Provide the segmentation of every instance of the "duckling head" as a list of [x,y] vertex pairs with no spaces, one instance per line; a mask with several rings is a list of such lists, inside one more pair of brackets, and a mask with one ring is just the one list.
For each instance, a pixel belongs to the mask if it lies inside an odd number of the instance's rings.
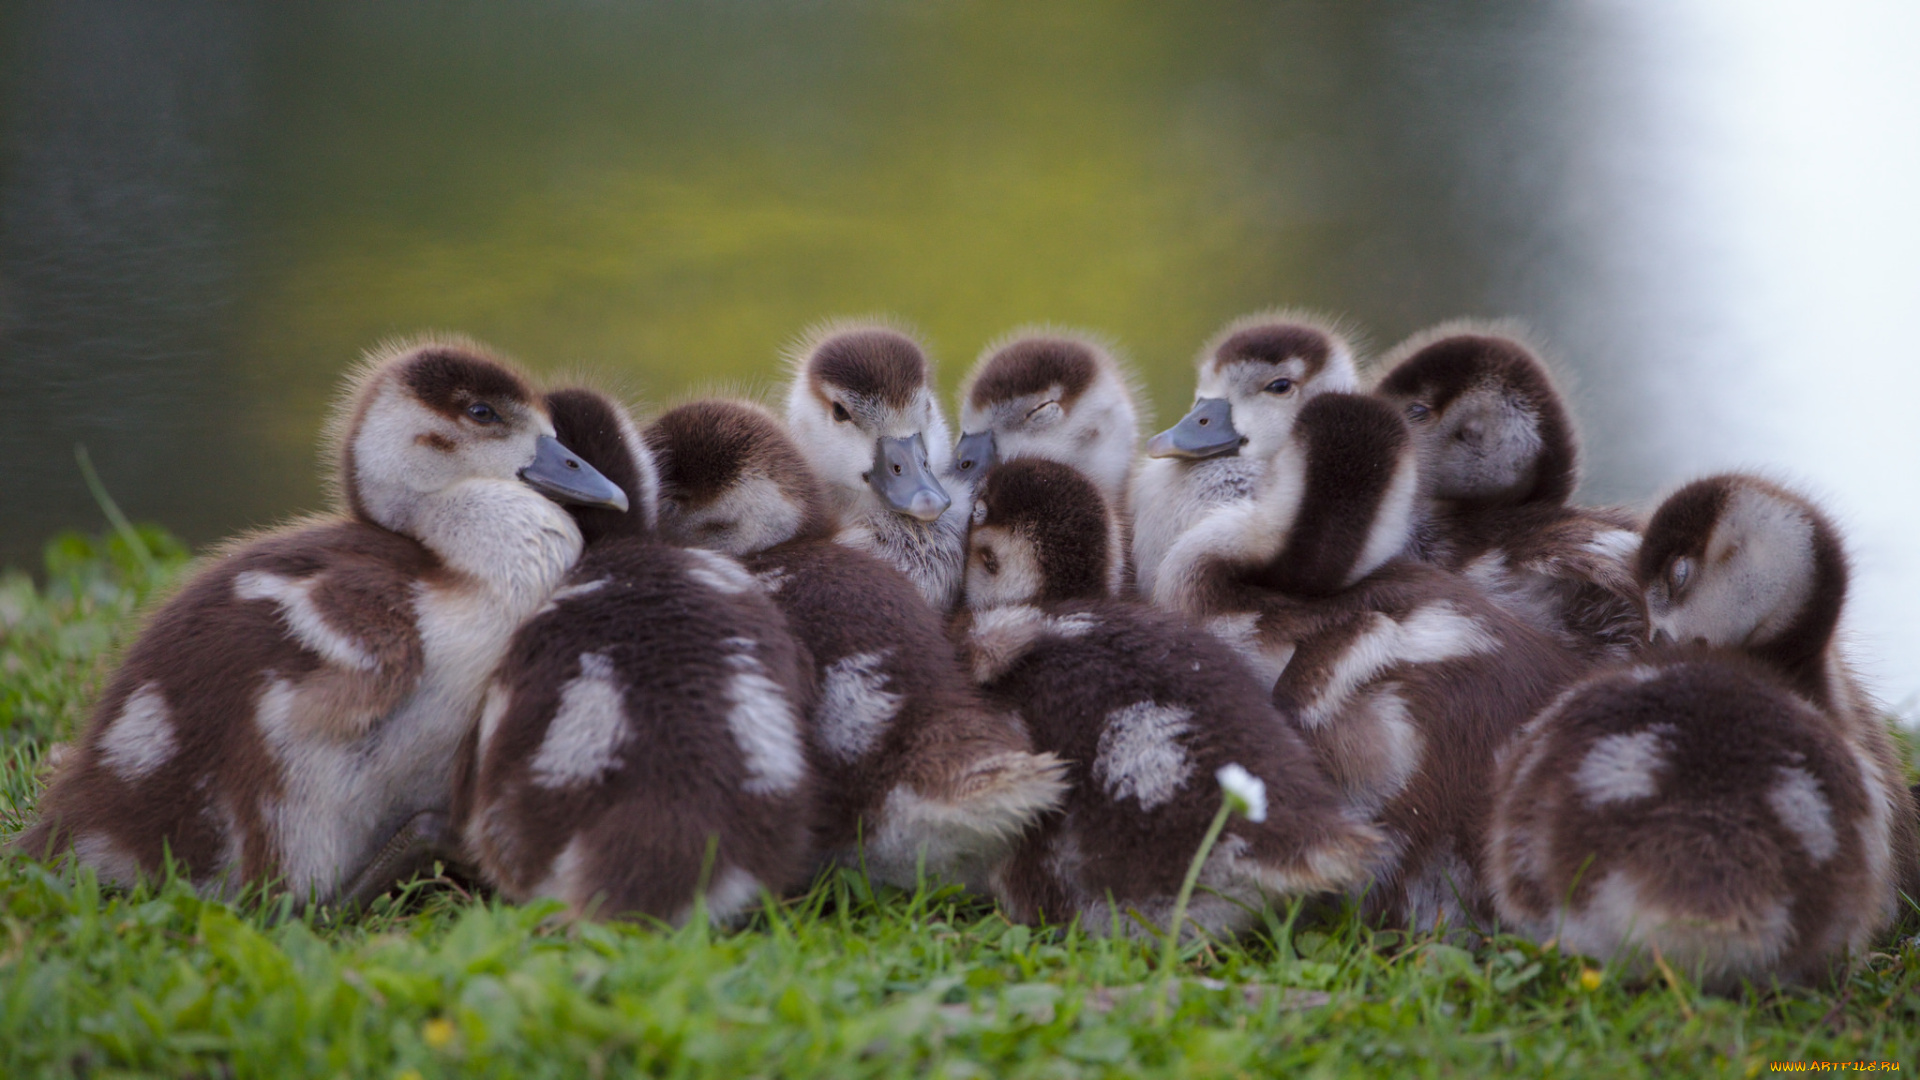
[[987,348],[962,386],[961,437],[954,454],[953,474],[973,484],[996,462],[1028,455],[1073,465],[1097,483],[1104,497],[1115,504],[1123,497],[1132,466],[1138,437],[1134,393],[1127,374],[1108,348],[1088,336],[1065,332],[1022,332]]
[[716,550],[739,558],[753,555],[800,535],[824,535],[830,528],[820,484],[778,419],[763,408],[742,401],[712,399],[683,404],[657,417],[644,434],[659,463],[663,482],[661,533],[673,543]]
[[1766,480],[1746,474],[1721,474],[1689,483],[1667,498],[1656,510],[1647,528],[1635,571],[1647,605],[1649,629],[1654,642],[1699,644],[1743,650],[1795,673],[1817,662],[1833,636],[1845,599],[1849,571],[1836,528],[1807,498]]
[[1178,424],[1147,441],[1149,457],[1199,459],[1238,454],[1265,460],[1278,450],[1305,404],[1321,393],[1354,391],[1359,386],[1351,346],[1330,323],[1295,313],[1260,314],[1235,320],[1208,342],[1197,358],[1199,372],[1195,405]]
[[979,611],[1016,604],[1051,603],[1109,595],[1113,588],[1116,552],[1110,511],[1094,482],[1071,466],[1042,458],[1029,457],[1003,462],[989,472],[974,505],[964,592],[969,608]]
[[475,343],[454,338],[387,345],[369,356],[356,373],[329,432],[337,454],[339,495],[354,516],[421,539],[430,509],[459,494],[480,490],[472,485],[492,483],[523,484],[564,505],[627,509],[629,496],[559,440],[545,402],[522,374]]
[[947,471],[950,437],[933,392],[931,364],[918,342],[900,330],[876,324],[830,324],[809,335],[794,352],[794,374],[787,401],[787,422],[793,438],[828,494],[840,505],[878,513],[894,513],[926,523],[938,519],[953,502],[937,477]]
[[1417,455],[1409,428],[1391,406],[1370,397],[1349,393],[1320,394],[1302,406],[1284,445],[1268,466],[1255,498],[1269,507],[1281,539],[1277,555],[1250,580],[1292,595],[1331,595],[1353,586],[1402,551],[1408,542],[1419,485]]
[[1545,364],[1510,328],[1451,322],[1416,335],[1388,354],[1388,369],[1374,393],[1401,409],[1415,433],[1432,499],[1484,504],[1561,503],[1571,496],[1577,481],[1577,450],[1573,425]]
[[635,426],[628,411],[611,397],[587,388],[573,387],[551,392],[545,397],[557,439],[582,461],[597,470],[625,495],[626,505],[576,505],[570,508],[588,546],[601,537],[646,535],[657,527],[660,483],[656,460]]

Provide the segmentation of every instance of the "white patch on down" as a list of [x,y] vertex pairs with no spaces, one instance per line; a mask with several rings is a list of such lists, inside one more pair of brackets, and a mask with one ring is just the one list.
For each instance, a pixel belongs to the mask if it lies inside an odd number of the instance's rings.
[[890,677],[880,668],[891,651],[854,654],[829,665],[824,677],[821,701],[818,710],[820,740],[829,753],[845,762],[863,758],[877,744],[898,710],[903,695],[886,690]]
[[1109,713],[1092,768],[1094,777],[1102,782],[1110,799],[1136,798],[1143,810],[1151,810],[1168,802],[1182,789],[1195,770],[1180,739],[1191,730],[1192,710],[1143,701]]
[[972,673],[976,682],[985,683],[1000,677],[1021,657],[1047,636],[1077,638],[1097,629],[1098,619],[1090,613],[1082,612],[1059,617],[1050,616],[1034,606],[1017,605],[981,611],[974,619],[968,638],[970,648]]
[[378,662],[353,638],[329,625],[312,601],[311,592],[318,578],[294,579],[262,571],[246,571],[235,576],[234,583],[235,594],[241,601],[268,600],[279,604],[284,622],[297,642],[332,664],[354,670],[371,671]]
[[[752,874],[737,866],[728,866],[718,872],[707,890],[705,898],[709,922],[716,925],[729,923],[747,913],[758,900],[762,890],[761,884]],[[693,912],[690,908],[675,920],[676,924],[684,924]]]
[[560,899],[576,907],[584,907],[590,896],[579,895],[584,883],[581,879],[586,854],[584,837],[577,833],[553,861],[546,876],[534,886],[524,899],[549,898]]
[[1403,456],[1396,468],[1393,479],[1383,494],[1367,534],[1366,542],[1343,584],[1350,586],[1369,575],[1406,548],[1410,533],[1418,484],[1418,472],[1415,455],[1410,453]]
[[1417,609],[1399,623],[1384,615],[1375,615],[1373,628],[1360,636],[1342,654],[1317,698],[1301,714],[1302,723],[1313,727],[1328,721],[1355,690],[1397,665],[1436,663],[1494,651],[1498,643],[1476,619],[1457,610],[1451,603],[1441,602]]
[[619,764],[618,752],[631,737],[626,713],[624,688],[616,681],[611,660],[603,654],[587,653],[580,657],[580,674],[562,687],[560,704],[530,765],[531,780],[541,788],[556,789],[597,782]]
[[748,777],[742,789],[756,795],[786,794],[795,790],[806,772],[797,718],[784,690],[767,675],[765,667],[750,651],[751,642],[726,659],[733,672],[727,683],[728,725],[745,761]]
[[177,745],[169,710],[157,682],[147,682],[128,698],[119,714],[100,737],[99,749],[102,762],[125,780],[137,780],[149,774],[170,759],[176,751]]
[[1831,809],[1817,779],[1801,767],[1782,767],[1777,770],[1778,782],[1767,794],[1767,803],[1784,826],[1794,833],[1816,865],[1823,864],[1837,852],[1838,840],[1832,822]]
[[1263,642],[1258,632],[1258,612],[1244,612],[1217,616],[1205,621],[1205,629],[1235,652],[1247,665],[1260,685],[1269,690],[1280,679],[1298,646],[1292,642],[1269,644]]
[[493,737],[511,705],[512,693],[502,684],[496,683],[488,687],[484,700],[479,723],[478,745],[479,755],[483,760]]
[[779,593],[791,578],[787,570],[781,567],[773,567],[754,575],[761,589],[771,595]]
[[136,856],[103,832],[89,832],[80,835],[72,843],[78,863],[93,868],[99,881],[121,887],[133,887],[139,880],[143,871],[140,862]]
[[602,578],[587,582],[564,586],[554,591],[540,610],[543,613],[553,610],[566,601],[598,592],[611,583],[609,579]]
[[1665,724],[1626,734],[1609,735],[1596,741],[1572,777],[1591,806],[1651,797],[1659,788],[1659,772],[1665,765],[1666,744],[1664,736],[1673,730]]
[[688,576],[698,584],[724,594],[733,595],[758,591],[759,585],[754,576],[736,561],[728,556],[702,548],[682,549],[697,564],[688,569]]
[[1642,541],[1639,533],[1623,529],[1609,529],[1596,534],[1584,546],[1585,550],[1597,556],[1623,564],[1630,564],[1637,554]]

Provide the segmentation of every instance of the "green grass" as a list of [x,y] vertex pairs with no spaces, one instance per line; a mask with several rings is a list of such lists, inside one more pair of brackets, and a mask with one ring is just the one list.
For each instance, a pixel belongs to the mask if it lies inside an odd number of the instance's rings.
[[[735,932],[563,923],[553,905],[518,907],[473,897],[447,879],[422,880],[364,915],[292,914],[275,902],[211,903],[175,879],[129,893],[103,889],[91,877],[9,856],[0,861],[0,1074],[377,1077],[646,1075],[668,1077],[1432,1075],[1758,1075],[1776,1060],[1920,1062],[1920,946],[1907,939],[1862,959],[1842,982],[1821,991],[1758,990],[1736,999],[1703,996],[1681,982],[1635,981],[1515,939],[1495,938],[1468,949],[1430,938],[1372,932],[1350,914],[1273,913],[1247,942],[1186,948],[1169,995],[1156,945],[1008,925],[988,903],[949,891],[872,891],[858,874],[836,874]],[[29,809],[45,747],[71,734],[143,605],[179,576],[185,553],[162,534],[143,529],[149,562],[125,542],[65,536],[51,544],[44,586],[17,574],[0,580],[0,830],[14,830]]]

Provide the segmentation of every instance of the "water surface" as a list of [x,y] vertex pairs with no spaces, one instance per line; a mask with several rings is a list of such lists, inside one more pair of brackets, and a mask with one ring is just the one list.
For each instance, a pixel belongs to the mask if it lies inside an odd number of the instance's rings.
[[1586,438],[1585,499],[1647,506],[1664,489],[1709,469],[1757,466],[1819,492],[1846,526],[1858,566],[1852,631],[1884,694],[1899,702],[1920,694],[1919,428],[1906,415],[1920,393],[1908,328],[1920,304],[1920,78],[1907,53],[1920,13],[1894,2],[1851,9],[1735,3],[1052,4],[310,4],[61,0],[0,8],[0,560],[26,565],[52,530],[101,524],[72,459],[82,441],[128,512],[203,542],[324,505],[312,448],[339,374],[363,348],[386,337],[440,328],[480,336],[543,372],[588,371],[653,404],[714,387],[764,391],[778,378],[779,347],[825,315],[890,311],[924,331],[951,385],[983,344],[1018,324],[1046,321],[1101,330],[1133,358],[1163,419],[1187,401],[1193,349],[1223,320],[1258,307],[1295,304],[1340,315],[1375,348],[1448,316],[1518,317],[1532,326],[1573,383]]

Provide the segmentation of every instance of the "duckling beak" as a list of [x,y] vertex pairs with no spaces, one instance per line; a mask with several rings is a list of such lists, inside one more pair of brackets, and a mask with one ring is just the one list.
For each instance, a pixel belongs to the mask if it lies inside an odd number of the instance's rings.
[[905,439],[884,437],[877,438],[874,465],[867,478],[872,489],[891,510],[928,522],[935,520],[951,505],[951,499],[929,470],[923,434],[917,433]]
[[1220,398],[1201,398],[1187,415],[1175,426],[1152,437],[1145,446],[1148,456],[1156,458],[1203,459],[1237,452],[1243,438],[1231,423],[1231,402]]
[[523,481],[557,503],[609,508],[622,512],[629,510],[629,501],[625,492],[588,463],[551,436],[542,435],[537,438],[534,459],[517,473]]
[[992,430],[964,435],[956,445],[953,467],[955,474],[967,479],[975,479],[985,474],[997,461],[995,437]]

